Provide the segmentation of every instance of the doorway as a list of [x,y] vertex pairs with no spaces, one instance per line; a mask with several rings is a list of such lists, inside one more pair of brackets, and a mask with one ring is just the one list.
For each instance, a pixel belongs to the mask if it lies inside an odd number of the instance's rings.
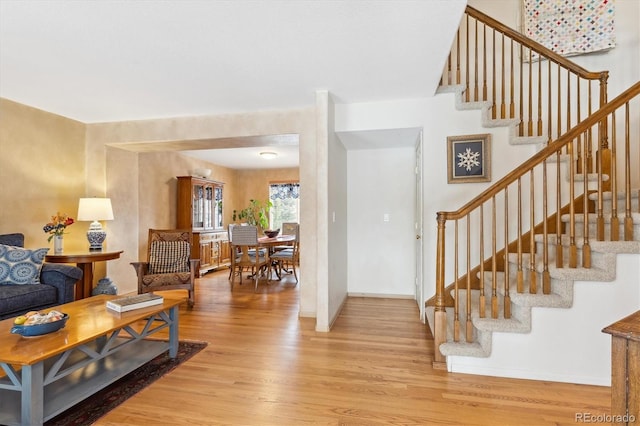
[[419,128],[345,132],[337,132],[338,137],[347,150],[347,232],[348,236],[347,291],[349,296],[379,297],[417,299],[423,297],[417,292],[416,275],[416,236],[415,225],[417,181],[415,173],[417,142],[422,132]]

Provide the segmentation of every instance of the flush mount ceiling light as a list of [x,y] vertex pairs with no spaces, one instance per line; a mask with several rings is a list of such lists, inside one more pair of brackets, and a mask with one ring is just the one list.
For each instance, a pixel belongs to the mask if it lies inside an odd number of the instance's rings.
[[277,157],[277,153],[273,152],[260,152],[260,156],[265,159],[273,159]]

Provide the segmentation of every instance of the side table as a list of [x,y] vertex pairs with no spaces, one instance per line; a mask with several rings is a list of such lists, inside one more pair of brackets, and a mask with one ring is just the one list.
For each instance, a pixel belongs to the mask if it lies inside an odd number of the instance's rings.
[[123,251],[103,251],[72,252],[56,254],[50,254],[45,257],[45,262],[54,263],[76,263],[79,268],[83,270],[83,277],[76,283],[75,294],[75,300],[79,300],[92,296],[93,280],[93,263],[103,261],[118,259]]
[[627,425],[634,424],[640,420],[640,310],[603,329],[602,332],[612,335],[611,346],[612,377],[611,390],[611,424],[622,424]]

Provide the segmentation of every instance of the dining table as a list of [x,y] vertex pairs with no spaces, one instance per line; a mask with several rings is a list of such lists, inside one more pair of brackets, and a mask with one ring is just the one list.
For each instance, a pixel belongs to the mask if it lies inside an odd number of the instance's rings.
[[258,238],[258,244],[263,247],[267,247],[267,248],[271,249],[276,246],[281,245],[287,245],[293,243],[295,240],[295,235],[281,235],[274,237],[264,237]]

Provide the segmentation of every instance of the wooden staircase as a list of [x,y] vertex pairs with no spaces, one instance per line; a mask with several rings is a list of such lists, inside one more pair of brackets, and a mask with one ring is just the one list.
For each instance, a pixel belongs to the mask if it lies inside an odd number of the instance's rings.
[[[498,318],[479,317],[479,307],[480,289],[470,289],[472,328],[471,332],[474,337],[471,342],[461,341],[455,342],[453,337],[454,323],[454,309],[447,309],[447,317],[449,334],[446,343],[440,344],[440,350],[444,356],[453,355],[488,357],[491,353],[492,334],[496,332],[515,333],[527,333],[531,331],[531,308],[537,307],[554,308],[571,308],[574,302],[574,287],[577,281],[610,282],[616,278],[616,256],[623,253],[640,255],[640,213],[632,213],[635,239],[631,241],[591,241],[591,268],[578,267],[569,269],[568,262],[570,247],[570,238],[566,234],[561,236],[565,262],[562,268],[555,267],[557,242],[554,235],[549,236],[548,242],[551,264],[549,268],[551,290],[545,295],[539,287],[532,292],[530,287],[532,270],[527,269],[523,270],[524,292],[518,292],[517,276],[518,254],[510,254],[508,263],[510,270],[508,283],[511,307],[511,318],[505,318],[503,314],[505,301],[506,273],[502,271],[496,273],[484,272],[485,294],[490,293],[494,282],[498,293]],[[462,288],[459,292],[459,311],[466,311],[467,290]],[[543,236],[538,234],[535,238],[536,244],[536,252],[542,253]],[[427,307],[428,324],[433,324],[434,307]],[[535,273],[539,277],[543,272],[543,264],[539,259],[536,263]],[[591,214],[591,238],[595,239],[595,216]],[[467,322],[461,322],[460,335],[466,335]],[[523,253],[523,264],[530,264],[530,254]],[[637,212],[638,196],[637,191],[632,199]],[[582,264],[582,250],[578,249],[578,261]],[[577,246],[582,247],[582,237],[578,236]],[[606,223],[605,230],[610,233],[610,223]],[[563,222],[568,223],[568,216],[563,216]],[[604,204],[609,207],[611,202]],[[580,214],[579,219],[585,217]]]
[[[575,285],[581,282],[609,282],[615,279],[617,256],[621,254],[640,255],[640,166],[637,161],[640,142],[640,82],[609,102],[607,98],[607,72],[588,72],[468,6],[441,83],[441,92],[452,91],[458,94],[456,106],[461,109],[478,108],[482,110],[485,126],[511,125],[511,143],[536,143],[542,148],[536,154],[458,210],[438,213],[436,293],[427,303],[426,316],[434,335],[435,351],[434,366],[442,368],[449,357],[491,357],[494,333],[531,333],[533,308],[569,308],[573,306]],[[532,52],[546,59],[546,64],[519,61]],[[592,82],[599,83],[598,96],[593,96]]]

